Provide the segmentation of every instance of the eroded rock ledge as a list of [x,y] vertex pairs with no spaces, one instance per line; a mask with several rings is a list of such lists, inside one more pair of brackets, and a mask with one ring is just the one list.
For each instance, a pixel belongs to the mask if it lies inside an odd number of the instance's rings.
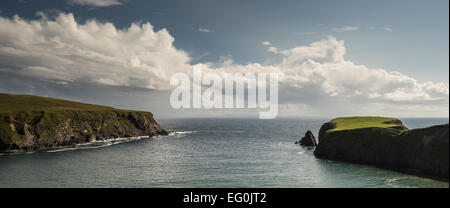
[[347,118],[339,118],[323,124],[319,132],[319,142],[314,152],[316,157],[321,158],[376,166],[378,167],[424,176],[436,178],[447,181],[449,180],[449,124],[439,125],[426,128],[409,130],[404,126],[400,120],[390,118],[370,117],[351,117]]

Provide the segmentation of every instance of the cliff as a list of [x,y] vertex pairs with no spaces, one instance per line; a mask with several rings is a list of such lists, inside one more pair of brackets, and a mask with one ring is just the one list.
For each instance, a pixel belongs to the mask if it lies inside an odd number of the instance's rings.
[[379,167],[414,174],[436,178],[449,181],[449,126],[448,124],[419,129],[410,130],[405,127],[400,120],[391,118],[371,117],[350,117],[348,118],[339,118],[323,124],[319,132],[319,143],[314,152],[315,156],[321,158],[376,166]]
[[101,140],[122,137],[143,136],[166,135],[166,131],[160,127],[158,123],[153,119],[153,115],[149,112],[124,110],[103,106],[87,104],[58,99],[27,95],[22,95],[0,94],[0,152],[15,150],[22,150],[27,151],[45,148],[52,148],[84,143],[96,140]]

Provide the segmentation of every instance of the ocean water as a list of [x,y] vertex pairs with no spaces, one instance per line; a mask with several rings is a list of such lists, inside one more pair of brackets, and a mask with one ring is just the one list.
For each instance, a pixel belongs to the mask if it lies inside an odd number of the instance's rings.
[[[329,119],[302,119],[288,118],[269,120],[247,119],[214,119],[162,119],[158,122],[165,128],[175,132],[168,136],[152,138],[133,138],[94,143],[73,148],[32,153],[0,156],[0,187],[389,187],[449,187],[448,183],[366,166],[316,159],[311,151],[293,143],[310,128],[316,136],[320,126]],[[439,124],[448,123],[448,119],[401,119],[410,128],[416,128]]]

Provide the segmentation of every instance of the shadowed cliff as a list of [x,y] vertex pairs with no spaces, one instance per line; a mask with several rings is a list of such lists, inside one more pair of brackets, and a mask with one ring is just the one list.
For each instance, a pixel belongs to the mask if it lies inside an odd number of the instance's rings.
[[409,130],[403,125],[401,121],[393,118],[369,117],[351,117],[347,118],[339,118],[323,124],[319,132],[319,143],[314,152],[315,156],[322,158],[341,161],[363,164],[372,165],[383,168],[446,180],[449,181],[449,125],[447,124],[418,129]]

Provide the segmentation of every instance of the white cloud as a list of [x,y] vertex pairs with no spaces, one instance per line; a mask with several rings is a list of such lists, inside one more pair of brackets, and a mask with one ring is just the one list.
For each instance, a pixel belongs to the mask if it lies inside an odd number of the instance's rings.
[[344,26],[346,27],[333,28],[332,31],[337,32],[353,31],[355,31],[359,29],[358,27],[354,26]]
[[[111,86],[146,88],[160,91],[169,89],[169,78],[176,72],[190,72],[192,67],[189,63],[191,59],[185,52],[174,47],[174,39],[165,28],[156,32],[150,23],[134,24],[124,29],[118,29],[112,24],[91,20],[84,23],[77,23],[73,15],[60,13],[55,19],[50,20],[44,16],[37,20],[28,21],[16,16],[12,19],[0,17],[0,73],[33,78],[49,82],[67,85],[74,83],[87,83]],[[270,51],[282,55],[282,60],[277,64],[268,65],[257,63],[235,64],[230,57],[219,63],[203,63],[205,72],[213,71],[223,75],[228,72],[275,72],[279,73],[280,89],[280,104],[289,104],[306,105],[312,108],[330,108],[330,104],[336,110],[355,105],[359,103],[362,106],[375,105],[381,108],[408,106],[404,108],[419,111],[427,104],[427,109],[437,109],[448,115],[449,83],[420,82],[413,78],[400,73],[358,65],[345,59],[346,48],[343,41],[331,36],[323,40],[285,50],[280,50],[267,41],[261,43]]]
[[308,91],[323,96],[332,97],[353,98],[370,102],[440,102],[448,103],[449,91],[449,87],[448,83],[435,83],[429,82],[421,83],[413,78],[397,72],[390,72],[383,69],[370,69],[363,65],[358,65],[345,59],[346,49],[344,45],[344,41],[340,41],[331,36],[328,39],[312,43],[307,46],[300,46],[286,50],[280,50],[271,45],[268,51],[284,55],[281,64],[273,66],[263,66],[247,65],[245,70],[250,70],[255,67],[257,71],[276,71],[279,73],[280,81],[287,89],[297,93],[297,96],[303,98],[300,93],[309,94]]
[[272,43],[268,41],[264,41],[263,40],[262,45],[266,46],[270,46],[271,44]]
[[267,51],[278,54],[279,53],[279,49],[273,46],[272,47],[272,43],[268,41],[263,41],[262,44],[264,46],[268,46],[268,47]]
[[105,7],[112,6],[123,5],[123,3],[119,0],[69,0],[68,3],[74,5],[90,6],[97,7]]
[[190,57],[183,51],[176,49],[173,45],[174,39],[165,28],[155,32],[150,22],[140,25],[134,24],[124,29],[117,29],[112,23],[102,23],[92,20],[82,24],[77,23],[72,14],[59,14],[55,20],[48,20],[44,17],[38,20],[28,21],[15,16],[12,20],[0,17],[0,69],[49,80],[55,79],[69,82],[84,81],[119,86],[126,86],[162,89],[168,85],[168,80],[173,72],[187,70]]
[[391,32],[393,29],[389,27],[383,27],[382,29],[386,31]]
[[199,28],[200,33],[201,32],[208,33],[212,33],[215,32],[207,28]]
[[269,52],[278,53],[279,53],[279,49],[273,46],[270,46],[268,49]]

